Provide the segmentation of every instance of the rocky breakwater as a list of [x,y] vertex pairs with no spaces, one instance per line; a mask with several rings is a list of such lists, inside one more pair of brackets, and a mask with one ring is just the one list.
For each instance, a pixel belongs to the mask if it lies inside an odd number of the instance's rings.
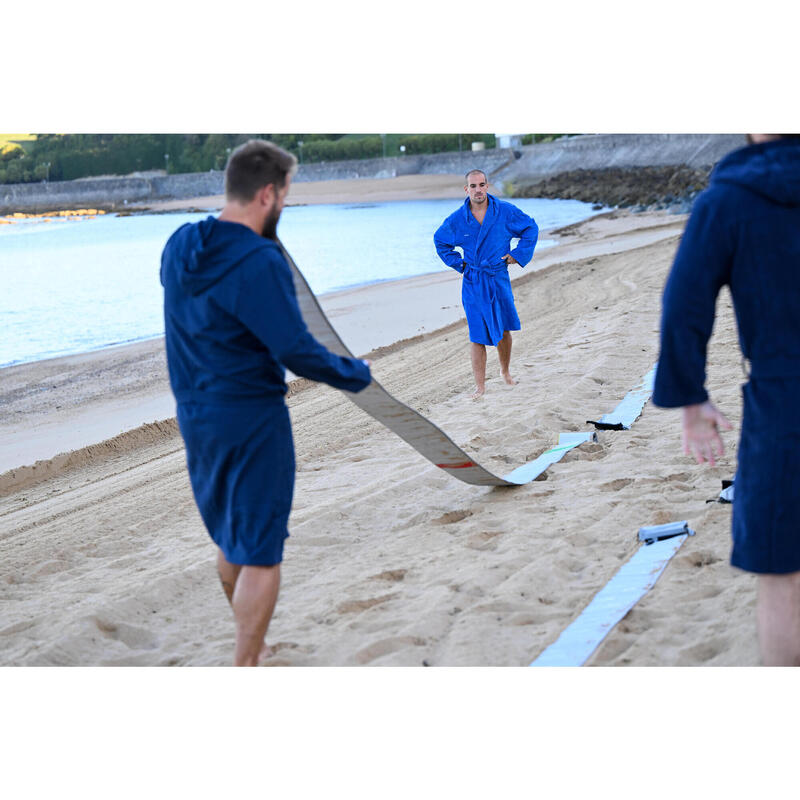
[[635,211],[666,209],[679,213],[688,213],[697,194],[706,187],[712,167],[694,168],[682,165],[671,166],[592,169],[580,169],[564,172],[535,181],[525,180],[506,183],[505,190],[508,197],[533,197],[569,199],[615,207],[630,207]]

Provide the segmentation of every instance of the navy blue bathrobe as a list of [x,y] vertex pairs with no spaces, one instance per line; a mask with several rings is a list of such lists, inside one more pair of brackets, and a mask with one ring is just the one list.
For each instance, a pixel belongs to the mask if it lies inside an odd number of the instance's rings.
[[207,529],[230,563],[268,566],[281,562],[293,492],[295,466],[292,432],[286,403],[285,366],[297,375],[357,393],[370,383],[370,369],[360,360],[333,355],[308,332],[297,303],[291,272],[276,243],[264,238],[243,225],[210,217],[198,223],[182,225],[169,239],[162,254],[161,281],[163,285],[167,359],[171,386],[176,398],[178,422],[186,445],[187,463],[194,495]]
[[736,149],[717,164],[706,189],[695,202],[664,291],[661,330],[661,347],[653,398],[655,405],[673,407],[702,403],[709,397],[705,388],[706,347],[712,331],[717,295],[724,284],[731,289],[742,353],[750,361],[750,376],[743,388],[743,417],[734,495],[732,565],[757,573],[787,573],[800,570],[800,339],[800,141],[785,139]]
[[[504,332],[520,330],[520,321],[515,307],[507,265],[501,258],[509,252],[523,268],[532,258],[538,237],[538,226],[534,220],[512,204],[487,194],[488,207],[483,222],[479,223],[471,212],[469,197],[455,212],[448,216],[434,234],[434,243],[439,256],[445,264],[462,274],[462,303],[466,314],[471,342],[495,346],[502,339]],[[512,238],[518,238],[519,242],[512,252],[510,245]],[[456,245],[463,249],[463,257],[454,249]]]

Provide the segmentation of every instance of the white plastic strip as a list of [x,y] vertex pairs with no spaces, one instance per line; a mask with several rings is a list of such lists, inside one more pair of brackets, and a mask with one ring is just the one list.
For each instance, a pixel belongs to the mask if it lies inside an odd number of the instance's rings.
[[560,433],[558,445],[542,454],[535,460],[517,468],[503,478],[512,483],[521,484],[531,482],[546,470],[548,466],[560,460],[566,452],[584,442],[596,439],[596,434],[592,432],[580,432],[576,433]]
[[630,391],[613,411],[602,416],[599,421],[606,424],[622,424],[627,430],[640,415],[644,406],[651,396],[653,391],[655,375],[657,367],[657,363],[644,377],[640,385]]
[[642,545],[627,563],[623,565],[611,580],[594,598],[584,610],[562,633],[556,641],[542,652],[529,666],[581,666],[586,662],[605,637],[647,591],[653,587],[668,563],[688,537],[684,534],[647,545]]

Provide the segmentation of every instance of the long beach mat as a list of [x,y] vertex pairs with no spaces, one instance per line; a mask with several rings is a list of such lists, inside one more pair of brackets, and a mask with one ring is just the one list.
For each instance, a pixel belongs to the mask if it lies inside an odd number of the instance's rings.
[[[477,463],[439,428],[423,416],[394,398],[373,378],[371,384],[359,393],[344,392],[354,404],[392,431],[432,463],[465,483],[486,486],[510,486],[526,484],[533,480],[551,464],[560,459],[569,449],[594,438],[593,432],[561,434],[558,445],[531,462],[520,467],[503,477],[494,474]],[[312,335],[329,350],[339,355],[353,358],[357,357],[349,350],[332,327],[306,280],[282,243],[277,241],[292,271],[298,303],[303,317]]]

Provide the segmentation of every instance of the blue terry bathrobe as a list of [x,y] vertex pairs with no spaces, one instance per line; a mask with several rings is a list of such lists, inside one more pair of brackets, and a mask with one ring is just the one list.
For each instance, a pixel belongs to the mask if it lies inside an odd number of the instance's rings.
[[[467,318],[470,340],[475,343],[496,346],[506,331],[520,330],[520,323],[515,306],[507,266],[501,258],[509,252],[523,268],[531,260],[538,237],[538,227],[535,221],[512,204],[487,194],[488,207],[482,224],[477,221],[471,211],[469,197],[461,207],[445,219],[434,235],[434,243],[439,256],[445,264],[462,274],[462,302]],[[511,238],[519,237],[519,241],[513,252],[510,247]],[[463,257],[455,250],[456,246],[463,248]]]
[[786,139],[740,148],[721,160],[711,175],[709,187],[696,199],[664,291],[661,331],[661,350],[652,398],[657,406],[672,407],[703,403],[708,397],[705,387],[706,346],[714,323],[716,297],[723,284],[730,286],[742,353],[750,362],[749,381],[743,385],[743,416],[734,494],[732,565],[755,573],[787,573],[800,570],[800,314],[800,142]]
[[190,480],[199,511],[210,534],[231,564],[270,566],[281,562],[293,492],[295,467],[292,431],[284,396],[287,391],[284,366],[298,375],[350,391],[359,391],[370,383],[370,370],[361,360],[340,357],[329,352],[309,334],[297,304],[291,272],[276,243],[260,236],[244,225],[209,217],[201,222],[183,225],[169,239],[162,254],[161,281],[163,285],[167,359],[171,386],[177,401],[177,418],[185,443]]

